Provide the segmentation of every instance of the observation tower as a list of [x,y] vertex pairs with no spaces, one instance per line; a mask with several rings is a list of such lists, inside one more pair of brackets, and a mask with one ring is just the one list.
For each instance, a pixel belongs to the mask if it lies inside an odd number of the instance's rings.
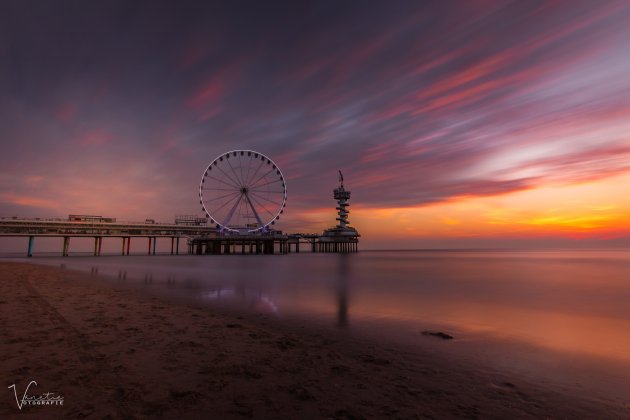
[[339,178],[340,186],[333,191],[334,200],[337,200],[338,205],[336,208],[338,215],[336,219],[339,223],[334,227],[325,230],[317,243],[317,252],[334,252],[345,253],[358,251],[358,240],[359,234],[355,228],[349,226],[350,223],[348,219],[349,211],[347,208],[350,204],[348,202],[352,193],[344,188],[344,180],[342,172],[339,170]]

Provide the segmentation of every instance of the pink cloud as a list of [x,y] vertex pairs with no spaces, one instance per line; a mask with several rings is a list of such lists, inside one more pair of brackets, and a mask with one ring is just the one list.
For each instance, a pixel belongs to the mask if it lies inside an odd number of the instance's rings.
[[72,119],[75,115],[76,113],[76,107],[73,103],[68,103],[61,106],[57,109],[55,113],[55,117],[59,120],[64,121],[68,121]]
[[0,196],[1,200],[7,203],[21,206],[42,208],[50,210],[56,210],[61,206],[55,201],[51,200],[42,198],[23,195],[19,195],[12,193],[6,193],[1,195]]
[[109,143],[113,138],[112,134],[104,130],[100,129],[96,129],[91,131],[85,132],[79,135],[77,142],[81,145],[86,146],[97,146]]

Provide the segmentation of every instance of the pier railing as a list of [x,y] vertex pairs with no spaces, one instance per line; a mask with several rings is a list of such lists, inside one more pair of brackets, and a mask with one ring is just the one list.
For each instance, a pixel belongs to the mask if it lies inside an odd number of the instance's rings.
[[0,218],[0,237],[28,237],[28,247],[27,256],[31,257],[33,253],[34,241],[36,237],[63,237],[63,256],[69,255],[70,237],[94,237],[94,256],[100,255],[101,251],[103,238],[122,238],[122,244],[121,251],[122,255],[130,255],[131,239],[141,237],[148,238],[147,253],[155,255],[157,246],[157,238],[171,238],[171,254],[179,254],[180,238],[188,239],[196,237],[217,235],[215,227],[178,224],[147,222],[89,221],[74,221],[59,219]]
[[296,252],[300,252],[300,243],[310,243],[311,252],[358,252],[358,235],[321,235],[310,233],[283,234],[279,231],[266,235],[241,235],[227,236],[218,234],[215,227],[169,223],[159,223],[151,221],[139,222],[103,221],[101,220],[77,221],[58,218],[36,219],[16,218],[0,218],[0,237],[28,237],[28,257],[32,256],[35,237],[63,237],[63,255],[68,256],[71,237],[94,237],[94,256],[100,255],[103,238],[122,238],[121,255],[129,255],[132,238],[147,238],[147,253],[155,255],[158,238],[171,238],[171,254],[179,254],[180,239],[186,239],[189,254],[209,254],[238,253],[237,248],[243,253],[273,253],[277,252],[282,254],[290,253],[293,247]]
[[215,227],[165,223],[125,222],[72,221],[60,219],[35,219],[13,218],[0,218],[0,236],[101,236],[105,237],[138,236],[160,236],[171,237],[211,235],[216,232]]

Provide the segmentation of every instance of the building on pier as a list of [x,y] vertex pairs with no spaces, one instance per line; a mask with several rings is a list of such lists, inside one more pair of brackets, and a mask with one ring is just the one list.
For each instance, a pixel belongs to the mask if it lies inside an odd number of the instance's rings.
[[339,178],[340,186],[333,191],[334,197],[338,204],[336,208],[338,215],[336,219],[339,223],[334,227],[326,229],[315,244],[315,252],[326,252],[345,253],[358,251],[358,239],[360,236],[357,230],[349,225],[350,223],[348,219],[349,210],[346,208],[350,205],[348,202],[352,193],[344,188],[344,180],[342,172],[339,170]]

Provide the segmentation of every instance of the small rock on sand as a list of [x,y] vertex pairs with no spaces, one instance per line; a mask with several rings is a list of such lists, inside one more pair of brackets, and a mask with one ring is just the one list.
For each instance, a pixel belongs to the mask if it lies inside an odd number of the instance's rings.
[[422,334],[428,336],[432,336],[440,338],[446,340],[450,340],[454,338],[452,335],[439,331],[423,331]]

